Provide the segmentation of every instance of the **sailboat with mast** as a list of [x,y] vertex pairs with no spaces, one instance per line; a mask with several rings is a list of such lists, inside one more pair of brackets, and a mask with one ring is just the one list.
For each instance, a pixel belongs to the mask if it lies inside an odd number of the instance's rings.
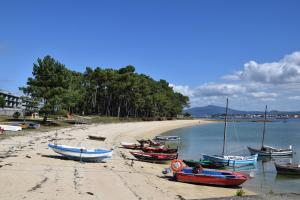
[[254,148],[250,147],[248,147],[248,151],[249,150],[251,154],[257,154],[260,156],[290,156],[294,153],[293,152],[291,144],[290,147],[285,149],[274,148],[274,147],[269,146],[265,146],[264,144],[266,129],[267,110],[267,104],[265,108],[264,123],[263,130],[262,141],[261,148],[259,149]]
[[250,156],[242,156],[230,155],[226,155],[226,151],[227,131],[227,125],[228,105],[228,99],[227,97],[226,105],[226,109],[225,118],[224,122],[225,122],[224,128],[223,145],[222,155],[208,155],[204,154],[203,157],[204,160],[207,160],[216,163],[224,163],[228,165],[229,166],[233,166],[235,167],[249,165],[254,164],[252,165],[256,164],[258,155],[257,154]]

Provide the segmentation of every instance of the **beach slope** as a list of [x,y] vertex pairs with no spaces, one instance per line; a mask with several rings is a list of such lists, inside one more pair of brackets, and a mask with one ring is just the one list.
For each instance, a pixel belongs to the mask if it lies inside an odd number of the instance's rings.
[[[113,159],[105,163],[82,163],[65,159],[56,154],[48,148],[47,144],[53,142],[55,138],[55,131],[40,133],[35,132],[27,135],[8,138],[0,141],[0,186],[1,190],[0,197],[1,200],[12,199],[28,199],[32,200],[51,199],[124,199],[200,199],[231,196],[235,195],[237,189],[214,187],[181,183],[172,181],[167,177],[163,176],[161,172],[166,165],[147,163],[134,160],[128,150],[119,148],[119,143],[122,141],[134,142],[137,138],[151,138],[156,135],[166,131],[187,126],[198,125],[209,123],[208,121],[190,120],[179,120],[175,121],[139,122],[108,124],[84,125],[58,130],[57,143],[73,146],[80,146],[88,148],[114,148],[114,152]],[[108,137],[104,142],[87,139],[88,135],[95,135]]]

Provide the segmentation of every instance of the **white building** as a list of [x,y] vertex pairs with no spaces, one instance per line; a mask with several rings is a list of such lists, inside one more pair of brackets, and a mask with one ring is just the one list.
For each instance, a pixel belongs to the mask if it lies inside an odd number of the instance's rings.
[[2,96],[4,98],[5,102],[5,106],[4,108],[0,108],[0,115],[4,115],[11,116],[16,112],[18,111],[18,112],[22,113],[22,102],[19,96],[13,94],[9,92],[2,90],[0,90],[0,96]]

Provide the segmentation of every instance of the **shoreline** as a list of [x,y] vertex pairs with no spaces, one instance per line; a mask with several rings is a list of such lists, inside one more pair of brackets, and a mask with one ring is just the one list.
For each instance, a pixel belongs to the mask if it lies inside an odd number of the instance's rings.
[[[167,131],[194,125],[200,125],[215,122],[200,120],[195,120],[158,121],[152,122],[134,122],[111,124],[78,125],[70,128],[64,128],[58,131],[58,143],[73,146],[84,146],[90,148],[109,148],[114,147],[114,151],[113,158],[106,163],[82,163],[70,160],[63,159],[46,146],[48,143],[53,142],[54,136],[56,131],[42,132],[34,132],[27,135],[12,137],[0,141],[0,154],[2,155],[0,159],[0,182],[1,192],[0,196],[1,200],[8,199],[25,199],[40,200],[41,198],[54,199],[61,199],[67,196],[71,199],[189,199],[203,199],[235,196],[238,188],[227,188],[198,185],[170,181],[168,177],[161,175],[162,168],[170,166],[133,160],[133,158],[127,149],[118,148],[121,141],[126,141],[131,142],[139,138],[152,138]],[[104,142],[86,139],[89,134],[107,137]],[[250,191],[246,190],[246,194],[249,195],[255,194]]]

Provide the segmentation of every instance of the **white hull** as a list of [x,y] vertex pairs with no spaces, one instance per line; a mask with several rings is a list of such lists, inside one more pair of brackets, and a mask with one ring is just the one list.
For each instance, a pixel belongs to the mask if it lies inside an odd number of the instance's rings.
[[260,156],[275,156],[273,157],[280,156],[290,156],[294,153],[293,152],[292,148],[282,149],[278,149],[271,147],[266,147],[266,150],[265,151],[260,149],[256,149],[254,148],[248,147],[248,149],[252,155],[254,154],[258,154]]
[[223,163],[229,164],[227,165],[230,166],[236,166],[251,165],[255,165],[257,161],[257,154],[252,156],[233,156],[229,155],[225,156],[212,155],[214,156],[204,154],[203,157],[204,160],[208,160],[212,162]]
[[111,150],[107,150],[103,149],[104,152],[103,153],[95,152],[98,150],[93,149],[89,149],[81,148],[83,149],[78,148],[70,147],[63,145],[56,145],[50,144],[49,147],[55,152],[66,157],[77,160],[90,161],[104,161],[112,158],[113,151]]
[[120,145],[125,146],[135,145],[139,145],[139,144],[131,142],[121,142]]
[[5,130],[3,131],[20,131],[23,129],[19,126],[15,126],[7,125],[0,125],[1,128]]

